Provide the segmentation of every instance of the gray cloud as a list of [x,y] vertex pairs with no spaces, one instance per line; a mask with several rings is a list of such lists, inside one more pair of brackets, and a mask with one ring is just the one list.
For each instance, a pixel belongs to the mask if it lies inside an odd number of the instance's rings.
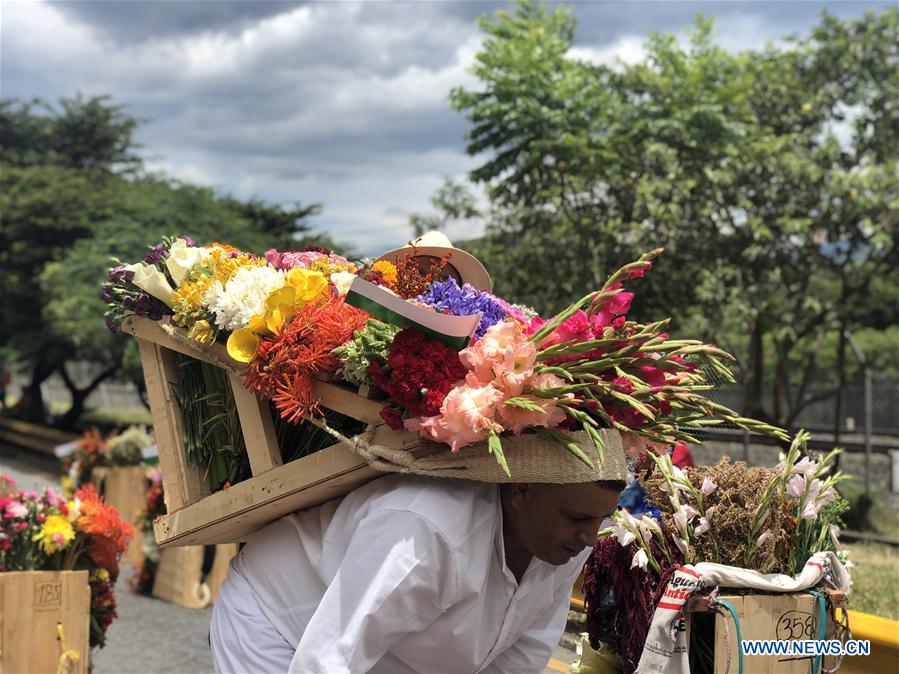
[[[446,176],[461,177],[478,163],[464,154],[467,120],[450,110],[446,97],[453,86],[477,84],[467,72],[481,40],[474,23],[477,15],[514,7],[511,3],[487,2],[69,2],[5,4],[0,36],[2,96],[22,98],[109,94],[143,122],[136,135],[150,167],[242,197],[256,196],[280,203],[323,201],[326,210],[313,223],[367,255],[403,242],[409,237],[408,214],[429,212],[428,198]],[[822,6],[840,16],[863,14],[867,3],[802,2],[592,2],[573,5],[580,22],[575,41],[585,57],[606,61],[617,55],[637,59],[648,31],[682,31],[698,12],[717,15],[722,44],[730,49],[762,46],[768,40],[809,29]],[[477,234],[478,222],[454,224],[448,234],[462,239]]]

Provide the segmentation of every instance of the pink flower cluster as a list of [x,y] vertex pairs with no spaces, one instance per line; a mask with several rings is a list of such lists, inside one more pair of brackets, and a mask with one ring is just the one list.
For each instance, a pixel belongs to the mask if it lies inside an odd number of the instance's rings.
[[285,271],[295,268],[308,268],[315,262],[325,259],[330,266],[350,266],[348,259],[324,249],[279,252],[275,249],[266,250],[264,257],[271,265],[280,271]]
[[[505,321],[491,326],[482,338],[470,347],[460,352],[459,357],[468,370],[467,376],[446,395],[437,416],[408,418],[405,423],[407,430],[418,431],[425,437],[448,444],[454,452],[465,446],[485,439],[492,432],[498,434],[509,429],[519,435],[525,428],[558,426],[567,417],[554,398],[543,398],[530,394],[531,390],[553,388],[564,385],[563,379],[551,374],[534,374],[537,352],[535,344],[529,341],[517,321]],[[512,398],[523,399],[540,409],[527,409],[505,403]]]

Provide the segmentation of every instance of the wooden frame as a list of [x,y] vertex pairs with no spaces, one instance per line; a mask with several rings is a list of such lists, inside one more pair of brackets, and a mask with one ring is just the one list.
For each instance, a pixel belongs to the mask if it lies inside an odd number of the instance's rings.
[[[313,454],[283,465],[268,404],[246,390],[240,377],[230,376],[253,477],[211,495],[199,468],[188,465],[184,452],[181,413],[172,393],[172,384],[177,381],[176,352],[220,367],[224,364],[239,371],[243,365],[231,359],[223,345],[215,343],[204,352],[169,334],[159,323],[132,315],[123,322],[122,329],[138,339],[155,432],[168,514],[157,519],[153,528],[160,547],[238,542],[265,524],[285,515],[341,496],[382,474],[369,466],[366,461],[339,442]],[[380,417],[381,403],[359,395],[357,391],[337,384],[316,380],[312,390],[322,406],[375,427],[374,442],[384,446],[412,450],[418,445],[418,437],[412,433],[390,430]]]
[[157,598],[174,603],[185,608],[204,608],[214,602],[221,586],[227,575],[231,560],[238,552],[238,544],[220,544],[215,546],[215,557],[210,570],[205,579],[201,579],[205,550],[203,546],[170,547],[160,551],[161,555],[152,589],[152,595]]
[[88,671],[89,662],[90,616],[91,599],[87,570],[74,571],[24,571],[0,573],[0,673],[27,672],[37,674],[55,674],[61,670],[61,657],[65,652],[70,656],[66,660],[70,674],[83,674]]

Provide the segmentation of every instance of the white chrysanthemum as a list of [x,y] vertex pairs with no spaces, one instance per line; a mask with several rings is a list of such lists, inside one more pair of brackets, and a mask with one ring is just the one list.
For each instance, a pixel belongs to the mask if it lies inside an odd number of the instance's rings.
[[224,285],[217,280],[207,291],[203,299],[215,317],[215,323],[220,329],[232,331],[244,327],[253,317],[264,313],[266,300],[271,292],[285,286],[285,273],[267,265],[259,267],[240,267]]

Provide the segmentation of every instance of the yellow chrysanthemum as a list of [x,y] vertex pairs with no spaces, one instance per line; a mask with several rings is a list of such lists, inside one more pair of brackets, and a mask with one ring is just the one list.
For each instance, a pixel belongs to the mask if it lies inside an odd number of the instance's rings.
[[43,524],[41,531],[33,536],[32,540],[39,543],[39,546],[46,554],[51,555],[66,548],[75,536],[75,532],[71,524],[66,517],[59,515],[49,515]]
[[391,284],[397,283],[397,271],[396,266],[391,262],[386,260],[382,260],[374,263],[372,266],[373,271],[380,272],[380,273],[385,281]]
[[104,582],[109,581],[110,577],[109,571],[106,569],[101,567],[97,567],[90,572],[90,580]]
[[312,271],[316,271],[321,273],[327,278],[333,273],[337,273],[342,271],[355,272],[357,266],[352,263],[338,263],[332,262],[328,257],[323,257],[310,262],[308,269]]
[[211,344],[215,339],[216,335],[216,331],[209,322],[208,320],[199,320],[191,326],[188,332],[188,337],[197,342],[203,344]]

